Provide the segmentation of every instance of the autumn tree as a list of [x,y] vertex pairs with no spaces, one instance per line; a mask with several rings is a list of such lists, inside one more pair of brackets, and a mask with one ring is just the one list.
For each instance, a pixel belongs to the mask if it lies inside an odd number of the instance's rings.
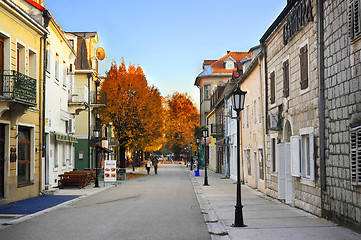
[[172,96],[168,97],[167,102],[168,103],[166,111],[167,113],[166,118],[166,122],[167,142],[170,148],[175,154],[177,161],[181,152],[184,147],[189,145],[194,140],[194,136],[195,126],[199,126],[199,112],[188,95],[186,94],[181,94],[176,92]]
[[127,68],[123,58],[120,66],[113,62],[102,85],[101,92],[105,92],[107,97],[107,107],[100,110],[100,115],[103,122],[107,123],[111,122],[114,128],[115,135],[119,143],[121,160],[121,167],[124,167],[124,154],[126,149],[135,150],[157,150],[163,136],[164,127],[162,102],[159,90],[153,86],[149,86],[145,76],[141,67],[130,64]]

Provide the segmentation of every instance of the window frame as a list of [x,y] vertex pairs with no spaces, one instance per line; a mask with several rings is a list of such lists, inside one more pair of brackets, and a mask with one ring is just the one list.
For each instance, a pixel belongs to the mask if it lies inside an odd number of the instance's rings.
[[[31,128],[22,126],[19,126],[18,129],[18,136],[20,131],[24,131],[26,133],[25,135],[27,139],[23,140],[17,139],[18,149],[17,169],[17,184],[18,186],[22,186],[27,185],[31,183],[31,161],[32,163],[31,148],[32,144],[31,137]],[[26,180],[21,182],[20,181],[19,176],[20,178],[19,169],[20,171],[20,166],[18,165],[28,165],[28,176]],[[19,152],[21,148],[20,149],[20,145],[24,145],[28,146],[28,152],[27,154],[29,159],[20,160],[19,157],[21,156]]]

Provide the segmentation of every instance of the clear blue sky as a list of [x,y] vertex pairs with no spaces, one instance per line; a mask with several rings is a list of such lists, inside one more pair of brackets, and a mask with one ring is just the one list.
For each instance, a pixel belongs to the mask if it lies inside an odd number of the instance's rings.
[[252,47],[259,44],[259,40],[286,5],[287,0],[228,0],[224,1],[214,0],[44,0],[48,7],[64,31],[98,31],[99,45],[105,49],[107,58],[99,64],[102,76],[109,68],[113,59],[120,63],[121,56],[125,58],[127,65],[131,62],[142,67],[149,83],[159,88],[163,96],[169,95],[176,91],[189,94],[198,106],[199,102],[199,90],[194,85],[195,78],[202,70],[202,64],[204,59],[218,59],[225,55],[227,50],[236,51],[247,51]]

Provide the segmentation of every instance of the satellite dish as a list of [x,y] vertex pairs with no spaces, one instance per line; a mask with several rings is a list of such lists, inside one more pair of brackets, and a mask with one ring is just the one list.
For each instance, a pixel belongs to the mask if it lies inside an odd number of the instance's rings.
[[105,52],[103,48],[102,47],[98,47],[96,50],[96,55],[97,59],[101,61],[105,59]]

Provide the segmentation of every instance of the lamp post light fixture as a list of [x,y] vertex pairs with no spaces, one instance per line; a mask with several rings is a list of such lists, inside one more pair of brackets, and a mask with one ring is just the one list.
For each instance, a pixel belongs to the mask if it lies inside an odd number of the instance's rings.
[[209,186],[208,182],[207,167],[206,152],[206,140],[208,136],[208,128],[204,128],[202,131],[203,136],[204,140],[204,153],[205,169],[204,184],[204,186]]
[[237,197],[235,209],[235,221],[233,225],[231,226],[236,227],[245,227],[243,219],[243,210],[242,212],[243,207],[241,201],[241,191],[240,170],[240,112],[243,110],[245,101],[245,96],[247,92],[242,91],[239,87],[238,85],[237,88],[233,91],[232,96],[233,104],[233,108],[237,113]]
[[191,161],[190,169],[192,172],[193,168],[193,160],[192,153],[193,149],[192,151],[193,144],[191,142],[190,144],[190,155],[191,160],[190,163]]
[[99,187],[98,176],[98,144],[100,133],[100,129],[96,128],[93,131],[93,132],[95,139],[95,148],[96,146],[95,151],[95,159],[96,161],[95,166],[96,164],[95,169],[95,183],[94,187],[97,188]]

